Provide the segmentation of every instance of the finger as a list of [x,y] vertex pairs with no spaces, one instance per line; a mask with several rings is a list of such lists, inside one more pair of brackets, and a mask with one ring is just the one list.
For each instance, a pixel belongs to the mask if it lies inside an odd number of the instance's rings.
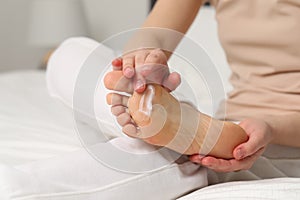
[[108,73],[107,73],[104,78],[104,83],[106,88],[112,90],[120,91],[123,92],[132,93],[133,91],[133,87],[132,80],[127,78],[123,75],[122,71],[113,71]]
[[238,160],[240,160],[253,154],[263,147],[264,145],[264,144],[261,139],[256,136],[257,135],[251,135],[253,136],[249,137],[248,141],[239,145],[234,149],[233,154],[234,158]]
[[121,105],[115,105],[117,106],[112,106],[111,109],[112,114],[116,116],[120,116],[119,115],[126,112],[126,107],[125,107]]
[[141,93],[145,91],[146,87],[146,81],[144,77],[139,73],[136,73],[134,79],[134,84],[133,82],[134,88],[134,90],[139,93]]
[[261,156],[265,149],[265,147],[264,147],[260,149],[252,155],[245,158],[241,160],[234,160],[233,158],[233,165],[235,165],[236,166],[234,171],[241,170],[247,170],[251,168],[253,164],[258,158],[260,156]]
[[206,157],[202,159],[202,165],[209,167],[212,167],[219,164],[219,160],[218,162],[219,159],[216,158],[211,156],[206,156]]
[[170,74],[163,82],[163,86],[169,90],[169,91],[173,91],[174,90],[179,86],[181,82],[181,78],[179,74],[176,72],[174,72]]
[[154,49],[156,50],[151,51],[147,57],[145,61],[145,64],[154,64],[152,63],[159,64],[167,64],[167,58],[165,54],[162,50],[158,49]]
[[134,66],[135,58],[134,56],[124,56],[123,59],[122,63],[123,65],[123,73],[126,78],[132,78],[134,75],[134,70],[135,64]]
[[134,86],[134,90],[140,93],[144,91],[146,87],[146,81],[142,74],[139,73],[137,69],[144,65],[147,55],[148,57],[149,52],[139,52],[135,57],[135,71]]
[[146,64],[138,68],[136,68],[136,73],[140,73],[141,74],[146,78],[148,84],[149,83],[154,83],[163,85],[164,87],[170,91],[176,89],[181,82],[181,78],[179,74],[176,72],[174,72],[170,74],[168,66],[164,64]]
[[138,73],[142,75],[146,80],[148,84],[154,83],[157,84],[162,85],[162,83],[165,78],[169,76],[169,69],[167,65],[161,64],[146,64],[142,66],[137,68],[136,67],[136,71],[137,75]]
[[239,164],[237,160],[233,159],[230,160],[218,159],[214,157],[208,156],[202,159],[202,165],[207,167],[217,172],[230,172],[234,171],[241,170],[243,166],[241,166],[240,162]]
[[190,156],[189,157],[190,161],[194,162],[195,163],[202,164],[202,161],[205,156],[199,154],[195,154]]
[[254,154],[245,158],[246,159],[240,160],[233,159],[229,160],[217,159],[213,157],[207,157],[203,159],[202,160],[202,165],[203,165],[215,171],[222,172],[230,172],[242,170],[246,170],[250,169],[257,158],[263,153],[264,149],[265,148],[263,148],[259,150]]
[[144,51],[142,52],[137,53],[137,55],[135,57],[135,68],[139,67],[145,64],[145,61],[147,57],[149,54],[149,52]]
[[118,125],[124,126],[130,123],[131,123],[131,119],[130,115],[126,112],[124,113],[123,113],[118,116],[117,117],[117,122],[120,124]]
[[122,70],[122,58],[117,58],[112,61],[113,70],[118,70],[118,71]]
[[235,161],[234,159],[230,160],[219,159],[212,157],[209,156],[202,159],[202,165],[207,167],[217,172],[228,172],[233,171],[240,170],[240,167],[235,163],[233,162]]
[[110,105],[115,106],[120,105],[118,106],[123,106],[127,107],[129,97],[124,95],[122,95],[115,93],[109,93],[106,97],[107,103]]

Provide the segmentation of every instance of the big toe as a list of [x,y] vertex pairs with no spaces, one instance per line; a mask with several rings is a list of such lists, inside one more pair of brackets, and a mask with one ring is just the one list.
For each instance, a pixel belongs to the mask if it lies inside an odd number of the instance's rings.
[[132,80],[127,78],[124,76],[122,71],[112,71],[108,73],[107,73],[104,78],[104,84],[107,89],[119,91],[123,92],[132,93],[133,91],[133,87]]

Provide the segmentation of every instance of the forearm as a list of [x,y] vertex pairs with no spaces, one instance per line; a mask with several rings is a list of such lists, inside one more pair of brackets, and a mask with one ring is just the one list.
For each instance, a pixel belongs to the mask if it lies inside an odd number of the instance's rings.
[[[164,50],[168,57],[172,54],[169,53],[175,49],[177,45],[192,23],[194,19],[197,14],[199,9],[202,4],[202,0],[159,0],[156,4],[144,23],[141,27],[142,29],[136,32],[136,33],[131,39],[126,48],[126,50],[133,50],[141,48],[159,48]],[[160,32],[159,28],[163,29]]]
[[273,138],[272,143],[282,145],[297,147],[300,147],[300,113],[298,112],[294,112],[296,113],[286,115],[274,116],[269,116],[265,117],[264,121],[270,126],[270,128]]

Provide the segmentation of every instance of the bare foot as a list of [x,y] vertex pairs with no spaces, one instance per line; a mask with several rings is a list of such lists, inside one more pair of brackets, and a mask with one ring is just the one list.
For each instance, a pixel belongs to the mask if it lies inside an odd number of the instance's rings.
[[[185,103],[181,103],[178,101],[163,88],[160,86],[151,84],[147,86],[145,92],[141,94],[136,92],[129,98],[128,107],[129,112],[133,120],[139,128],[135,134],[140,138],[149,143],[160,146],[165,146],[178,152],[186,154],[192,154],[199,151],[199,145],[194,138],[198,135],[197,134],[199,116],[198,112],[193,109],[193,107]],[[123,130],[126,134],[133,135],[131,124],[127,126],[124,126]]]
[[[140,138],[151,144],[161,146],[165,146],[180,153],[190,155],[195,154],[199,154],[209,155],[221,158],[233,158],[232,152],[235,147],[243,142],[247,141],[248,137],[242,128],[230,122],[226,122],[214,119],[198,111],[193,106],[178,101],[162,87],[157,85],[148,85],[146,90],[142,93],[134,92],[130,98],[125,96],[113,93],[107,96],[108,103],[112,106],[112,113],[116,115],[119,123],[123,128],[123,132],[130,136]],[[110,82],[106,81],[105,85],[110,89],[124,90],[127,83],[127,79],[123,79],[119,76],[122,84],[112,85],[115,81]]]

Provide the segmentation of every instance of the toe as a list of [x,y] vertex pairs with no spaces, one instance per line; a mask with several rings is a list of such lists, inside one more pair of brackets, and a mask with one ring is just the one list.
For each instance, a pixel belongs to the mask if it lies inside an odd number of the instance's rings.
[[122,58],[117,58],[112,61],[113,70],[118,70],[118,71],[122,70]]
[[123,113],[118,116],[117,117],[117,121],[121,126],[125,126],[127,124],[131,123],[131,118],[129,114],[125,112],[126,113]]
[[137,137],[138,136],[137,132],[138,134],[138,131],[135,125],[130,123],[130,124],[125,125],[122,130],[126,135],[133,137]]
[[162,50],[158,49],[154,49],[156,50],[151,51],[149,55],[147,57],[145,61],[146,64],[157,63],[162,64],[166,64],[167,58],[165,54]]
[[119,91],[123,92],[132,93],[133,91],[133,87],[132,80],[124,76],[122,71],[112,71],[108,73],[107,73],[104,78],[104,84],[107,89]]
[[121,105],[116,105],[118,106],[113,106],[111,107],[111,111],[113,115],[118,116],[121,114],[122,114],[126,112],[126,107],[125,107]]
[[115,93],[109,93],[106,98],[108,104],[113,106],[122,105],[120,106],[125,106],[125,107],[127,106],[129,97],[124,95],[122,95]]

